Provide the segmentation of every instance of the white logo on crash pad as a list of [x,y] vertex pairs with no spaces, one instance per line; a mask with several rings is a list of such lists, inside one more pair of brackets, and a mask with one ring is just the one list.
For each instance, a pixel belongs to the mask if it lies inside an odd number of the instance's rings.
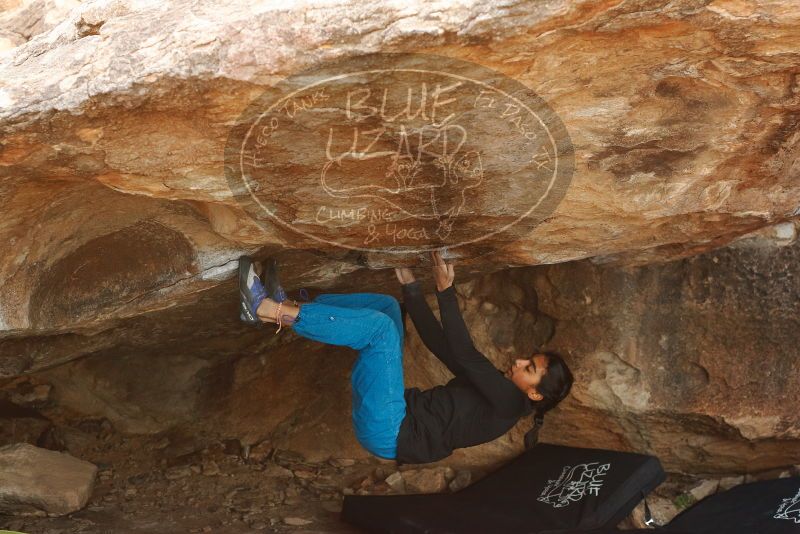
[[778,509],[776,515],[775,513],[774,518],[794,521],[796,523],[800,524],[800,490],[799,488],[797,494],[792,497],[784,499]]
[[555,508],[561,508],[581,500],[587,495],[597,496],[603,484],[605,475],[610,469],[611,465],[593,462],[574,466],[564,466],[558,479],[548,481],[537,500],[551,505]]

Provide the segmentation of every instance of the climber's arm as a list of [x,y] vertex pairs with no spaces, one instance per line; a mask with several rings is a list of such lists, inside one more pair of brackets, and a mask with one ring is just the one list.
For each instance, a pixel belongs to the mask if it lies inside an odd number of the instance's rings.
[[492,405],[496,413],[510,417],[518,414],[524,398],[519,389],[509,380],[480,352],[474,346],[466,326],[461,315],[454,287],[452,285],[441,291],[436,292],[439,303],[443,329],[455,365],[462,369],[461,373],[469,379]]
[[421,339],[426,347],[441,361],[446,365],[450,372],[457,376],[464,374],[464,369],[452,355],[445,336],[441,326],[428,305],[422,292],[419,280],[414,282],[402,285],[403,299],[404,304]]

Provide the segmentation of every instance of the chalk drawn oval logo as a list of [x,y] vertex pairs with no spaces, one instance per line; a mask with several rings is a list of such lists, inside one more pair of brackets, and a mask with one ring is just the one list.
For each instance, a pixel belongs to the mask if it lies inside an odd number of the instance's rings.
[[492,237],[492,244],[520,239],[554,211],[569,186],[574,166],[573,148],[565,127],[548,105],[525,85],[485,67],[473,63],[435,55],[378,53],[327,63],[288,78],[265,92],[245,110],[230,133],[225,155],[225,171],[232,193],[249,215],[264,226],[280,225],[316,241],[355,250],[408,253],[473,244]]

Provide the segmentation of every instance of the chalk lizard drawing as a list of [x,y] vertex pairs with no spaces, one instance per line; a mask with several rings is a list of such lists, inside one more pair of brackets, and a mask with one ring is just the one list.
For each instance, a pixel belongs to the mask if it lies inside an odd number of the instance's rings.
[[324,166],[321,175],[321,184],[326,193],[336,198],[379,198],[412,217],[420,219],[437,220],[438,226],[435,232],[441,239],[446,239],[452,230],[455,217],[460,214],[466,203],[466,191],[479,186],[483,180],[483,168],[482,159],[478,151],[470,150],[461,155],[455,154],[436,157],[424,157],[416,158],[398,153],[389,156],[383,184],[369,184],[343,188],[346,182],[344,174],[345,158],[329,161]]

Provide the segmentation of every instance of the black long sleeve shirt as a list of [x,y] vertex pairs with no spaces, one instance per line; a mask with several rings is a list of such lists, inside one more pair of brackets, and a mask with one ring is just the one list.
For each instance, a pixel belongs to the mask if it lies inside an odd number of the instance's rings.
[[403,285],[404,304],[425,346],[445,364],[455,377],[446,384],[422,391],[418,388],[405,388],[406,414],[399,431],[397,447],[397,460],[402,463],[425,463],[437,461],[450,455],[454,449],[473,446],[493,440],[509,431],[522,416],[532,412],[531,401],[481,353],[474,346],[459,309],[456,295],[453,286],[436,293],[440,308],[441,327],[428,306],[418,282]]

